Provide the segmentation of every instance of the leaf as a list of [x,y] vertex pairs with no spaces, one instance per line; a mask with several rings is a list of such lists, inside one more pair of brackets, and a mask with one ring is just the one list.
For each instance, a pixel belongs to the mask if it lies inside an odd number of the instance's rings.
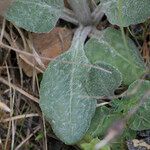
[[[129,86],[129,88],[126,94],[130,96],[123,97],[122,100],[116,100],[113,102],[113,106],[116,106],[116,108],[114,107],[116,112],[123,112],[123,114],[126,114],[133,110],[138,106],[138,109],[136,113],[134,114],[133,115],[129,121],[129,126],[132,130],[136,130],[140,131],[141,130],[145,130],[150,129],[150,96],[145,99],[141,100],[148,90],[150,90],[150,81],[142,80],[138,80],[134,82]],[[134,89],[136,92],[133,94],[132,95]]]
[[90,127],[86,134],[86,136],[92,136],[94,138],[99,136],[102,135],[101,131],[106,132],[102,130],[106,127],[102,126],[102,125],[105,119],[109,114],[109,109],[107,107],[103,106],[102,107],[98,107],[96,110],[94,117],[92,119]]
[[37,32],[48,32],[54,27],[60,16],[62,12],[63,2],[62,0],[22,0],[15,0],[8,10],[5,15],[6,19],[16,24],[16,25],[25,29],[28,31]]
[[101,0],[103,4],[103,10],[111,24],[115,24],[121,26],[126,27],[132,24],[136,24],[144,22],[144,21],[150,17],[150,10],[149,8],[150,4],[150,0]]
[[102,62],[100,62],[93,65],[102,68],[103,68],[108,71],[107,72],[103,70],[99,70],[96,68],[91,68],[91,69],[88,75],[88,79],[86,87],[87,87],[87,90],[90,96],[101,97],[107,96],[112,96],[114,95],[114,91],[118,88],[122,81],[122,76],[120,72],[116,69],[110,65]]
[[[95,149],[95,145],[101,141],[97,138],[94,138],[93,141],[92,139],[90,143],[85,143],[81,144],[81,148],[84,150],[94,150]],[[110,150],[110,147],[106,145],[106,147],[105,145],[102,149],[101,147],[101,150]]]
[[114,112],[110,109],[104,106],[97,108],[94,116],[91,122],[90,128],[89,129],[86,134],[86,136],[92,136],[93,138],[101,136],[103,136],[107,133],[106,132],[111,125],[121,117],[121,113],[112,113]]
[[[35,33],[32,33],[32,39],[34,48],[35,48],[40,55],[40,56],[50,58],[54,58],[58,56],[69,49],[71,45],[73,35],[73,31],[64,27],[55,27],[51,32],[47,33],[43,33],[39,34]],[[48,60],[44,60],[43,58],[43,62],[45,66],[49,66],[48,65],[50,61]]]
[[93,150],[95,146],[100,140],[97,138],[94,139],[90,141],[92,142],[88,143],[82,143],[81,146],[82,150]]
[[[149,96],[145,98],[147,99],[143,99],[143,103],[138,109],[136,113],[131,117],[130,122],[130,127],[131,129],[140,131],[141,130],[146,130],[150,129],[150,96]],[[123,98],[122,101],[128,101],[129,105],[125,106],[128,107],[128,110],[131,110],[135,108],[140,102],[143,97],[146,93],[146,92],[150,90],[150,81],[143,80],[139,80],[137,81],[136,81],[132,84],[130,86],[127,92],[127,94],[130,94],[132,90],[137,88],[137,92],[129,97]],[[140,85],[140,87],[138,88],[136,87]]]
[[35,141],[39,141],[43,139],[44,139],[44,134],[45,133],[42,132],[38,133],[37,137],[36,135]]
[[[97,108],[94,116],[91,122],[91,125],[88,131],[87,132],[85,137],[90,137],[92,136],[94,138],[98,137],[103,138],[108,134],[108,130],[111,128],[114,123],[123,117],[122,113],[113,111],[113,108],[108,108],[104,106]],[[136,137],[136,132],[128,128],[125,128],[123,134],[116,139],[115,142],[111,143],[110,147],[111,147],[112,150],[120,149],[124,149],[123,148],[126,143],[125,144],[126,139],[131,139]]]
[[146,68],[138,50],[132,40],[126,37],[127,45],[128,43],[128,49],[126,49],[122,38],[121,32],[117,30],[111,28],[107,28],[101,32],[97,33],[97,35],[93,35],[93,37],[86,43],[85,48],[86,54],[91,63],[95,63],[99,61],[102,61],[107,63],[113,66],[119,70],[122,74],[123,79],[123,83],[128,85],[140,77],[144,72]]
[[90,125],[91,120],[95,112],[97,100],[93,99],[87,99],[86,97],[88,94],[83,84],[85,80],[90,68],[83,64],[90,64],[87,58],[85,55],[83,47],[84,43],[81,36],[85,33],[80,32],[74,36],[72,45],[68,52],[65,53],[58,57],[56,60],[49,64],[49,66],[44,74],[41,85],[40,92],[40,105],[43,112],[49,122],[50,122],[55,133],[61,140],[67,144],[73,144],[79,141],[84,135],[88,129]]

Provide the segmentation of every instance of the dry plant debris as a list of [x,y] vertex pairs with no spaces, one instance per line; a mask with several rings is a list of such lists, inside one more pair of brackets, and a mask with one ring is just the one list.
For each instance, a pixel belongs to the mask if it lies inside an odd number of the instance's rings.
[[[20,61],[20,66],[24,71],[26,75],[30,77],[33,76],[33,73],[36,68],[36,73],[40,73],[44,71],[48,64],[50,60],[55,58],[65,51],[68,50],[71,44],[72,39],[73,35],[73,30],[65,28],[66,27],[55,27],[51,32],[47,33],[37,34],[39,33],[30,33],[29,37],[31,38],[29,39],[27,39],[26,47],[25,51],[34,55],[35,57],[25,55],[21,54],[18,56],[21,58]],[[17,43],[16,44],[17,46]]]

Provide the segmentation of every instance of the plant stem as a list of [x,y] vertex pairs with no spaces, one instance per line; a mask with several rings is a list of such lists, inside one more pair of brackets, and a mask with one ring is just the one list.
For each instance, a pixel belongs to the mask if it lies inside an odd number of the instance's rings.
[[91,12],[93,12],[97,6],[96,2],[94,1],[96,0],[89,0],[89,6],[91,10]]
[[76,18],[75,14],[70,10],[66,8],[63,10],[63,13],[60,18],[76,25],[80,24],[79,23],[78,20]]
[[[84,45],[84,43],[88,36],[92,30],[92,26],[90,26],[84,27],[82,24],[76,31],[74,35],[74,39],[78,40],[78,41]],[[80,39],[80,40],[79,41],[79,39]],[[73,39],[73,41],[74,41],[74,40]]]
[[81,24],[85,26],[91,25],[92,20],[91,13],[87,0],[70,0],[69,3],[73,10],[76,15],[76,17]]
[[104,12],[102,10],[102,6],[103,8],[102,4],[99,4],[92,14],[93,21],[96,26],[99,22],[99,20],[100,22],[103,16],[104,16]]

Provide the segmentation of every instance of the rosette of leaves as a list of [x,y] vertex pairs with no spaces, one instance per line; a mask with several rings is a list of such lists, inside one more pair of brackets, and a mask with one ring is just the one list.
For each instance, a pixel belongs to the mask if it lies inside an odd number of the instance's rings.
[[[90,138],[103,137],[114,122],[116,122],[120,119],[121,122],[121,118],[127,118],[127,124],[125,129],[124,130],[122,137],[119,137],[118,141],[110,146],[113,149],[121,149],[121,144],[116,144],[119,143],[125,144],[122,142],[126,140],[124,139],[132,139],[136,137],[136,131],[141,131],[150,129],[150,108],[149,110],[150,104],[150,81],[144,80],[136,80],[131,84],[126,92],[125,96],[120,100],[118,99],[114,100],[111,104],[112,108],[108,108],[105,106],[100,107],[96,109],[96,112],[91,122],[91,125],[89,129],[86,134],[85,138]],[[115,147],[117,146],[118,148]]]
[[[84,48],[84,44],[86,29],[91,27],[88,27],[82,30],[77,30],[73,40],[73,43],[70,49],[65,53],[57,58],[56,60],[49,64],[49,66],[44,74],[43,79],[41,84],[40,97],[41,95],[40,105],[46,117],[50,122],[55,133],[59,138],[67,144],[73,144],[81,140],[88,129],[90,125],[91,120],[95,112],[96,106],[96,100],[95,96],[105,96],[105,94],[113,95],[114,89],[120,85],[121,81],[121,75],[119,71],[112,67],[107,64],[100,63],[96,65],[92,65],[89,61],[85,54]],[[96,76],[101,78],[95,78],[91,78],[91,74]],[[97,95],[95,95],[94,90],[92,90],[97,88]],[[93,88],[91,90],[91,84],[94,84]],[[101,88],[98,88],[99,84]],[[84,38],[84,40],[81,39]]]
[[80,141],[84,136],[89,128],[96,109],[97,99],[104,96],[114,96],[114,91],[123,83],[128,85],[142,76],[146,69],[138,50],[133,41],[128,37],[124,37],[126,44],[123,39],[121,31],[116,29],[108,28],[102,31],[97,31],[95,28],[105,13],[110,23],[123,26],[124,27],[132,24],[141,23],[150,17],[149,0],[105,0],[95,1],[99,6],[91,5],[90,0],[68,0],[71,9],[65,8],[62,0],[14,0],[5,14],[6,19],[28,31],[37,32],[49,32],[56,24],[60,18],[77,25],[77,29],[74,36],[70,49],[66,52],[59,56],[53,61],[49,65],[43,76],[40,89],[40,106],[45,116],[50,123],[55,133],[61,140],[67,144],[74,144]]

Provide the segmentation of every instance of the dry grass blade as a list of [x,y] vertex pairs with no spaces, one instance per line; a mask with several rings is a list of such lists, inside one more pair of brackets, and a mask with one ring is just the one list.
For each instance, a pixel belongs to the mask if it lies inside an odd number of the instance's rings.
[[39,99],[36,97],[35,97],[32,95],[28,93],[22,89],[13,84],[8,82],[8,81],[1,77],[0,78],[0,82],[1,82],[6,85],[9,86],[20,93],[32,100],[37,103],[38,103]]
[[[38,67],[34,65],[34,64],[31,60],[34,58],[29,56],[29,57],[24,56],[26,55],[20,54],[19,53],[19,57],[23,60],[21,61],[20,62],[22,65],[23,66],[22,62],[23,63],[22,61],[24,61],[25,65],[26,65],[26,69],[29,70],[30,69],[31,71],[31,68],[28,69],[27,67],[28,65],[32,67],[32,69],[34,69],[38,72],[43,73],[44,71]],[[29,58],[31,59],[26,59]],[[26,72],[27,72],[27,71],[26,70]],[[29,76],[29,75],[28,74],[28,76]]]
[[0,40],[2,42],[5,30],[6,22],[6,20],[4,18],[3,20],[1,33]]
[[16,120],[28,118],[32,117],[36,117],[40,116],[36,113],[34,114],[33,112],[32,114],[28,114],[15,116],[1,120],[0,123],[3,123]]
[[1,102],[0,103],[0,109],[1,109],[7,112],[11,112],[10,108],[5,104]]

